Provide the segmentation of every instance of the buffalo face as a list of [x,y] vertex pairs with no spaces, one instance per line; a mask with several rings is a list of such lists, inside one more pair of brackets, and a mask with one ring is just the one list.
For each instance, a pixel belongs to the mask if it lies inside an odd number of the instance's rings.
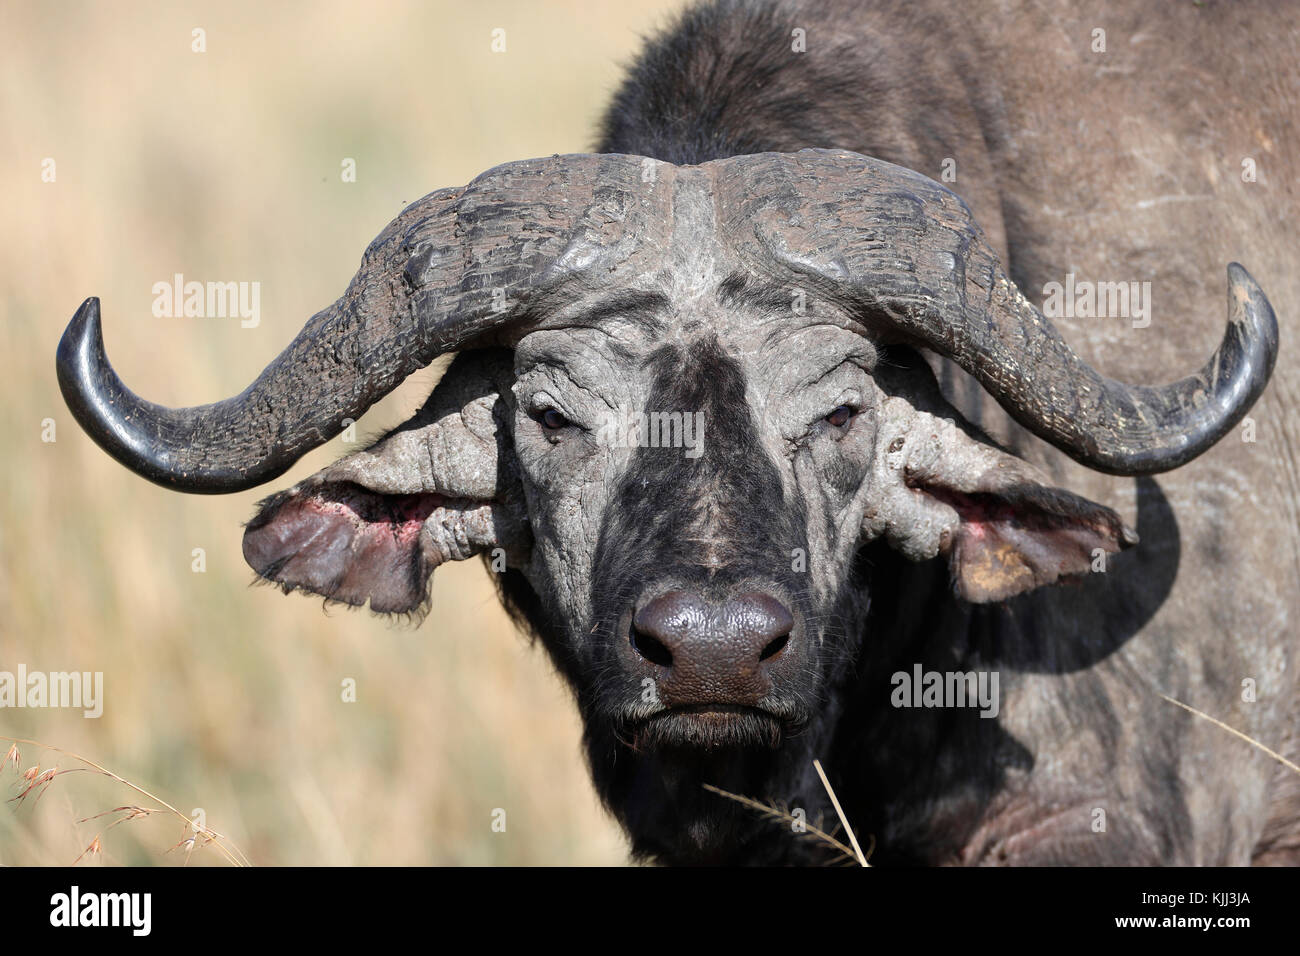
[[[615,320],[604,328],[535,332],[515,352],[514,444],[537,541],[528,583],[545,601],[560,646],[552,648],[589,716],[638,752],[661,749],[771,748],[806,724],[823,690],[826,626],[858,538],[861,505],[855,501],[871,460],[872,349],[864,338],[811,317],[792,330],[787,315],[735,303],[726,284],[683,302],[666,294],[655,313]],[[782,336],[764,337],[775,321],[783,327]]]

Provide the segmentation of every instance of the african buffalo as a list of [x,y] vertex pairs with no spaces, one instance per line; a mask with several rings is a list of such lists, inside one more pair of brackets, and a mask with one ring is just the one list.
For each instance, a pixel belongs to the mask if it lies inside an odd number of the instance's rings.
[[136,473],[180,492],[227,493],[271,481],[439,354],[459,353],[421,411],[376,443],[265,501],[245,531],[244,556],[264,579],[383,613],[421,613],[437,565],[483,554],[508,609],[540,639],[577,696],[595,785],[641,857],[676,863],[819,861],[825,849],[703,785],[835,821],[811,760],[822,759],[854,829],[876,839],[876,863],[1256,863],[1300,860],[1300,779],[1264,754],[1162,698],[1184,700],[1288,755],[1298,756],[1295,622],[1300,619],[1300,380],[1279,339],[1265,284],[1283,317],[1300,308],[1296,247],[1300,10],[1293,4],[717,2],[694,8],[646,47],[607,111],[597,152],[512,162],[411,204],[368,248],[356,278],[241,395],[212,405],[169,410],[132,395],[107,364],[95,298],[77,311],[58,350],[58,377],[72,412],[96,442]]

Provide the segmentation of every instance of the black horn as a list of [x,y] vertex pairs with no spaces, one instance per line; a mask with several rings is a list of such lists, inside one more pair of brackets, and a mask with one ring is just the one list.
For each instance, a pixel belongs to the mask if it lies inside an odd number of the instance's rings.
[[185,408],[165,408],[134,395],[110,366],[103,346],[98,298],[87,298],[68,325],[56,353],[57,376],[68,407],[88,434],[115,459],[142,476],[177,491],[227,494],[277,478],[305,453],[327,441],[415,371],[440,355],[491,337],[524,318],[531,294],[596,271],[606,279],[634,250],[627,236],[654,232],[653,218],[670,218],[645,197],[653,192],[638,158],[578,155],[512,163],[487,171],[465,188],[440,190],[408,206],[369,247],[357,274],[340,300],[311,318],[293,342],[239,395],[217,403]]
[[1274,312],[1263,292],[1239,263],[1228,265],[1228,326],[1220,346],[1199,373],[1164,386],[1127,385],[1102,376],[1078,357],[1044,314],[1021,294],[1004,270],[966,205],[945,187],[913,171],[844,151],[807,150],[792,154],[764,154],[736,159],[734,168],[717,170],[718,188],[734,210],[738,252],[755,259],[754,267],[789,271],[862,318],[884,340],[929,348],[958,362],[1023,426],[1092,469],[1119,475],[1151,474],[1178,467],[1206,451],[1243,417],[1267,385],[1277,355],[1278,331]]

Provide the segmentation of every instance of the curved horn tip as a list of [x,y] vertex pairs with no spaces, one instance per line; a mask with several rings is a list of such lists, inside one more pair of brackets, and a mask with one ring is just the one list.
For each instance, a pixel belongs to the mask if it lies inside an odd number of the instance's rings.
[[1253,324],[1276,352],[1278,333],[1275,313],[1266,295],[1245,267],[1234,261],[1227,265],[1229,311],[1230,322]]
[[[56,352],[56,373],[61,392],[74,418],[90,438],[114,459],[138,475],[172,490],[196,493],[222,493],[241,490],[253,484],[244,474],[215,471],[211,474],[194,475],[177,473],[166,450],[154,438],[163,425],[153,416],[157,409],[127,390],[108,361],[104,347],[98,297],[89,297],[79,307],[63,333]],[[134,414],[124,416],[123,409],[134,410]]]
[[79,326],[91,325],[98,326],[100,318],[100,301],[98,296],[90,296],[85,299],[74,315],[70,323],[70,327],[74,325]]
[[1270,381],[1278,352],[1279,336],[1276,315],[1266,295],[1248,271],[1236,261],[1227,264],[1228,319],[1222,342],[1201,373],[1200,378],[1209,394],[1197,426],[1181,452],[1151,471],[1163,471],[1194,459],[1214,445],[1243,419],[1264,391]]
[[1149,455],[1127,453],[1116,459],[1093,467],[1112,474],[1135,475],[1155,474],[1179,467],[1195,459],[1215,445],[1245,417],[1268,385],[1278,352],[1278,328],[1275,313],[1267,297],[1249,272],[1239,262],[1230,262],[1227,267],[1228,318],[1222,341],[1199,374],[1191,379],[1193,390],[1179,397],[1190,413],[1177,446]]
[[1260,288],[1247,269],[1240,263],[1235,261],[1231,261],[1226,265],[1228,279],[1231,285],[1236,286],[1240,285],[1256,291]]
[[87,342],[102,343],[102,336],[100,316],[100,301],[98,297],[92,296],[84,300],[69,322],[61,338],[56,355],[56,361],[61,373],[75,358]]
[[60,389],[69,410],[88,436],[113,457],[132,470],[152,480],[159,481],[158,477],[150,472],[135,446],[133,431],[109,413],[123,389],[107,360],[103,342],[99,298],[93,296],[84,300],[67,325],[56,350],[56,374]]
[[84,300],[69,322],[60,340],[56,353],[56,372],[61,391],[74,415],[84,425],[80,412],[84,409],[86,394],[90,384],[88,378],[94,354],[103,355],[103,346],[99,297],[92,296]]
[[1250,368],[1248,376],[1252,386],[1249,402],[1241,411],[1243,415],[1266,385],[1274,368],[1279,346],[1279,331],[1275,312],[1266,295],[1248,271],[1239,262],[1230,262],[1227,267],[1228,285],[1228,327],[1222,349],[1229,346],[1242,357]]

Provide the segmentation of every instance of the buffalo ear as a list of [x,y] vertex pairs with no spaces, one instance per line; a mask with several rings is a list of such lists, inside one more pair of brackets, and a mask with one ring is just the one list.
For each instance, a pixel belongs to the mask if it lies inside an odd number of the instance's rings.
[[875,507],[869,509],[863,525],[869,535],[881,535],[906,556],[918,561],[946,554],[956,595],[976,603],[998,601],[1091,570],[1098,552],[1116,553],[1137,543],[1137,538],[1113,510],[1051,485],[1048,478],[1027,462],[992,445],[930,389],[913,381],[913,393],[906,396],[897,388],[881,405],[873,479]]
[[922,489],[952,507],[958,516],[945,547],[955,592],[961,598],[976,603],[1000,601],[1061,579],[1088,573],[1094,566],[1098,552],[1115,553],[1136,543],[1136,535],[1127,529],[1112,510],[1065,491],[1036,484],[1023,484],[975,494],[952,493],[940,488]]
[[349,455],[288,490],[264,500],[256,517],[246,526],[243,547],[245,559],[262,578],[279,584],[284,591],[305,590],[355,607],[368,603],[375,613],[418,613],[426,603],[432,571],[440,564],[497,548],[518,563],[529,546],[527,524],[515,510],[521,506],[500,403],[509,392],[510,354],[495,351],[462,353],[451,365],[421,411],[366,450]]

